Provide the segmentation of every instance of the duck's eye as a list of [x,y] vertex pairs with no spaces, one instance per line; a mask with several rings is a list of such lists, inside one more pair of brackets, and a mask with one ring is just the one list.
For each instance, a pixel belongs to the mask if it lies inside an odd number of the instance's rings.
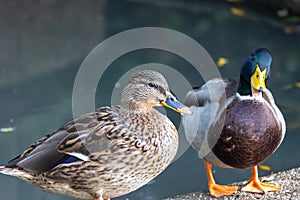
[[160,92],[160,93],[165,94],[166,94],[166,90],[160,86],[150,82],[149,84],[148,82],[148,86],[154,88]]
[[151,87],[157,88],[158,86],[152,83],[149,83],[147,84]]
[[260,75],[256,74],[256,78],[259,78],[259,76]]

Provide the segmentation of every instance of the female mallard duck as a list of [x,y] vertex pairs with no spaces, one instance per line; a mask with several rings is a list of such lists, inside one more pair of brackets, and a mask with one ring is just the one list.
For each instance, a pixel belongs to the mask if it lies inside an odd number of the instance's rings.
[[96,200],[117,197],[135,190],[144,185],[163,171],[170,163],[176,154],[178,146],[178,134],[176,128],[168,118],[153,108],[155,106],[164,105],[182,113],[190,113],[189,109],[178,102],[170,93],[165,78],[157,72],[149,70],[143,70],[133,74],[123,92],[120,106],[104,107],[99,108],[96,112],[88,113],[68,122],[56,131],[47,135],[33,144],[21,154],[6,164],[0,167],[0,172],[9,175],[15,176],[41,188],[48,192],[64,195],[77,199],[92,199]]
[[270,67],[272,58],[268,50],[264,48],[254,49],[249,57],[245,60],[241,69],[239,85],[237,81],[226,79],[212,79],[199,89],[195,89],[187,93],[185,103],[194,114],[183,116],[183,124],[186,135],[193,147],[205,161],[206,170],[208,178],[208,185],[210,194],[215,197],[234,194],[237,190],[237,186],[223,186],[215,183],[212,173],[212,165],[225,168],[252,168],[252,177],[242,189],[242,191],[259,193],[281,190],[278,187],[260,182],[258,178],[257,170],[257,166],[273,154],[283,140],[286,129],[285,121],[282,114],[276,105],[271,93],[266,87],[266,82],[270,76]]

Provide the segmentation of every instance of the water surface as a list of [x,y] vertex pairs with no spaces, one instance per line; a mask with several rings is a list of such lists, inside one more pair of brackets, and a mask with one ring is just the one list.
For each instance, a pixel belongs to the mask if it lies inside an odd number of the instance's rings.
[[[154,1],[150,3],[146,1],[100,1],[96,2],[64,1],[46,1],[36,4],[17,4],[12,1],[2,3],[0,15],[0,38],[1,42],[0,53],[0,103],[1,107],[0,128],[14,127],[16,131],[0,134],[0,161],[5,162],[18,154],[34,141],[55,130],[72,117],[72,90],[75,77],[81,63],[91,49],[110,36],[129,29],[148,26],[169,28],[184,33],[199,42],[209,53],[216,62],[220,56],[228,59],[228,63],[219,69],[223,77],[237,77],[243,60],[253,48],[267,47],[273,54],[272,75],[268,85],[287,121],[287,132],[286,137],[279,149],[263,164],[271,166],[271,172],[260,171],[261,176],[295,167],[300,166],[299,154],[300,128],[299,122],[300,110],[299,102],[300,84],[299,33],[287,34],[284,30],[286,24],[274,15],[275,11],[260,7],[255,8],[237,4],[230,4],[222,1],[214,3],[202,2],[185,3],[180,1]],[[152,200],[200,190],[207,189],[206,177],[203,162],[199,160],[195,151],[190,148],[153,181],[139,190],[117,199],[143,199]],[[149,49],[128,53],[112,63],[99,83],[96,98],[97,106],[109,105],[111,101],[111,93],[122,74],[135,66],[151,62],[162,63],[182,72],[189,80],[193,86],[203,85],[203,80],[193,74],[192,67],[188,62],[171,53]],[[20,199],[50,199],[60,200],[68,198],[43,192],[39,189],[15,178],[1,175],[0,182],[1,199],[15,200]],[[249,179],[250,170],[240,170],[215,168],[215,178],[219,183],[228,184],[234,181]],[[245,16],[236,16],[229,11],[233,6],[245,11]],[[178,127],[180,118],[178,114],[168,111],[168,115]],[[170,85],[171,89],[181,86],[177,85]],[[182,131],[180,139],[184,139]]]

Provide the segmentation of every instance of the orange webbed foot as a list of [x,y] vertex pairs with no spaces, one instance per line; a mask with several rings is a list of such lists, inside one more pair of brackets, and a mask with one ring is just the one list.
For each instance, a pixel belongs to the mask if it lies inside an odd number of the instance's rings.
[[245,192],[260,193],[264,193],[274,191],[280,191],[280,188],[276,186],[269,184],[263,183],[259,181],[257,173],[257,166],[256,166],[252,168],[252,176],[248,182],[241,190]]
[[209,186],[209,191],[211,195],[211,196],[219,198],[217,197],[220,197],[226,195],[232,195],[237,192],[238,188],[237,186],[228,186],[216,184],[212,184],[210,185]]
[[236,186],[227,186],[216,184],[213,177],[212,170],[212,165],[209,163],[205,161],[205,165],[208,179],[208,183],[209,191],[210,195],[217,198],[226,195],[231,195],[237,192],[238,187]]
[[110,198],[105,198],[101,197],[99,198],[95,197],[94,200],[110,200]]
[[274,191],[280,191],[280,188],[276,186],[273,185],[260,182],[257,178],[257,180],[250,179],[250,180],[241,190],[245,192],[260,193],[264,193]]

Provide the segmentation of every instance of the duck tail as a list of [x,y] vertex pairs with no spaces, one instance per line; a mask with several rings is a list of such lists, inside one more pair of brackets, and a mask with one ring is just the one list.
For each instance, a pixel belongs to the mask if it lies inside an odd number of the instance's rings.
[[0,168],[0,173],[7,175],[14,176],[24,180],[29,180],[33,178],[33,174],[30,172],[28,172],[19,167],[8,167],[1,165]]

